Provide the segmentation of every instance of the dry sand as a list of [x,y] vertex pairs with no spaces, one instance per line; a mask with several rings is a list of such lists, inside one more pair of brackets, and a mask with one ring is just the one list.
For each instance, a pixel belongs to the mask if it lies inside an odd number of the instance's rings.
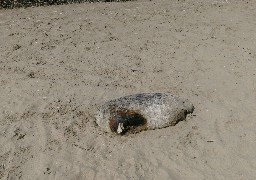
[[[71,180],[76,179],[183,179],[255,179],[256,175],[256,75],[256,14],[254,1],[212,1],[182,0],[178,1],[164,0],[154,0],[120,3],[92,3],[7,10],[0,10],[0,179],[46,180],[51,179]],[[104,132],[94,124],[97,105],[113,98],[140,92],[168,92],[192,100],[196,112],[185,121],[179,123],[175,126],[157,130],[152,130],[129,136],[118,136]]]

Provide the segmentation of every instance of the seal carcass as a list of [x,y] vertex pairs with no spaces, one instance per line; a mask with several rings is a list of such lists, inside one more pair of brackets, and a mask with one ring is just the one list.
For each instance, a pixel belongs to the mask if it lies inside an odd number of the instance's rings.
[[187,114],[192,113],[195,107],[188,100],[182,99],[169,93],[139,93],[141,94],[136,94],[122,97],[117,99],[111,100],[100,106],[97,112],[96,117],[96,123],[107,132],[113,132],[119,134],[124,134],[128,132],[136,132],[149,129],[158,129],[177,124],[180,121],[185,120]]

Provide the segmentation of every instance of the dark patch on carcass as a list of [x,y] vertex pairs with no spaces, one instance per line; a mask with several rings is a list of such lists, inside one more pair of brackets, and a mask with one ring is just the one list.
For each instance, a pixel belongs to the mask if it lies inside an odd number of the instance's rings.
[[[112,132],[123,135],[129,133],[137,133],[139,132],[147,129],[147,120],[138,112],[125,109],[120,109],[122,110],[116,110],[116,111],[111,113],[112,115],[112,116],[109,121],[109,126]],[[118,126],[121,125],[122,127],[122,132],[118,132]]]

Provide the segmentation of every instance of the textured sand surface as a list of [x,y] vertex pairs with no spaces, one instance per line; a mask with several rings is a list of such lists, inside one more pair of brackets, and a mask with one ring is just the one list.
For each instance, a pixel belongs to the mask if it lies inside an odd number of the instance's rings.
[[[210,179],[255,179],[256,175],[256,105],[256,53],[256,3],[252,1],[212,1],[182,0],[178,1],[166,0],[143,1],[136,2],[80,4],[7,10],[0,10],[0,179],[22,179],[26,180],[43,179],[61,179],[65,180],[86,179]],[[135,135],[121,137],[101,131],[95,124],[95,114],[98,104],[114,98],[139,92],[167,92],[189,99],[195,106],[194,115],[175,126],[157,130],[145,131]]]

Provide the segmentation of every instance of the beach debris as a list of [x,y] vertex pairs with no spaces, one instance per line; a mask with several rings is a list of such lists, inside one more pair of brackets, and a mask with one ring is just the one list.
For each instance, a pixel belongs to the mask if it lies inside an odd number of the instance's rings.
[[122,135],[129,133],[136,133],[144,130],[153,129],[158,129],[170,126],[176,125],[178,122],[186,119],[186,115],[193,112],[194,107],[190,101],[180,98],[169,93],[139,93],[141,94],[128,95],[117,99],[111,100],[105,103],[99,107],[96,116],[96,121],[97,125],[107,132],[111,132]]

